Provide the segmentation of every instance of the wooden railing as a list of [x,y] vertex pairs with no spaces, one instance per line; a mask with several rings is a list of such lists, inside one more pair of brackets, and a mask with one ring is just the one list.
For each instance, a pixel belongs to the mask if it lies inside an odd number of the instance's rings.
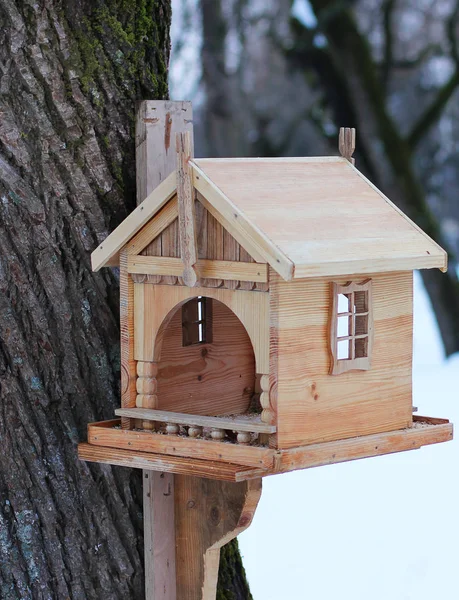
[[216,441],[229,441],[232,432],[236,434],[236,442],[243,445],[249,445],[261,434],[265,436],[276,432],[276,426],[262,422],[259,414],[251,414],[224,416],[210,416],[186,414],[152,409],[136,408],[124,408],[115,410],[116,415],[145,421],[152,422],[155,429],[163,428],[168,435],[176,435],[185,434],[192,438],[209,438]]

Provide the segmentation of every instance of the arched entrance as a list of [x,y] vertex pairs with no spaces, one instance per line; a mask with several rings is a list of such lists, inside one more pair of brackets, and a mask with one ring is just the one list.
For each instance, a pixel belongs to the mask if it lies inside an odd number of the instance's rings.
[[163,321],[156,337],[155,356],[158,366],[157,383],[158,409],[200,415],[208,415],[212,416],[245,413],[250,406],[255,389],[255,359],[252,344],[245,328],[236,315],[223,303],[215,299],[200,296],[189,300],[175,307]]

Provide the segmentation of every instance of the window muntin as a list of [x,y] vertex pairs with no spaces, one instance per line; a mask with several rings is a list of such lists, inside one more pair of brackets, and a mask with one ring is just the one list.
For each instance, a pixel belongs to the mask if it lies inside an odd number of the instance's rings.
[[182,345],[187,346],[212,342],[212,299],[200,296],[187,301],[182,307]]
[[331,351],[333,359],[331,369],[331,374],[339,374],[351,370],[368,370],[371,364],[372,332],[373,327],[372,310],[371,279],[360,283],[351,282],[344,286],[334,283],[332,285],[332,311],[331,334]]

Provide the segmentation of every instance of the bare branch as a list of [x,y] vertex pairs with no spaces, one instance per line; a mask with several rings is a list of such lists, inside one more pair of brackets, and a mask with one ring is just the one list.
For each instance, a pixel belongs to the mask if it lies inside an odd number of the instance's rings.
[[433,125],[437,122],[446,106],[459,85],[459,52],[456,31],[459,21],[459,0],[458,0],[454,9],[447,23],[447,31],[450,44],[451,54],[455,67],[454,71],[446,83],[439,90],[436,97],[423,113],[414,126],[407,140],[411,150],[414,150]]
[[384,36],[385,41],[384,56],[383,68],[381,76],[384,89],[387,90],[387,88],[389,81],[391,69],[393,65],[393,41],[394,43],[392,18],[397,0],[385,0],[382,8],[383,12]]

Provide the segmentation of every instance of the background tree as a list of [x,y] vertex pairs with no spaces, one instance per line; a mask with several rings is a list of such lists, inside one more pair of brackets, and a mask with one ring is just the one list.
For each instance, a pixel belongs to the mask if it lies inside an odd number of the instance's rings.
[[[119,402],[118,280],[115,270],[92,274],[89,253],[135,206],[134,116],[138,100],[167,98],[170,10],[169,0],[48,0],[44,1],[0,0],[0,438],[0,596],[2,600],[81,599],[140,599],[143,594],[142,496],[139,471],[86,464],[77,460],[76,444],[85,437],[87,422],[111,418]],[[224,562],[219,597],[245,598],[250,597],[235,545],[222,552]]]
[[[199,25],[202,35],[202,49],[196,97],[198,104],[197,152],[203,155],[266,156],[337,154],[337,133],[340,126],[357,127],[357,165],[416,222],[449,251],[449,270],[446,276],[435,270],[423,271],[422,276],[434,309],[447,355],[459,351],[459,290],[457,263],[459,252],[459,155],[458,151],[459,127],[459,3],[455,0],[198,0],[174,0],[195,28]],[[172,64],[185,60],[179,51]],[[173,90],[181,88],[178,79]]]

